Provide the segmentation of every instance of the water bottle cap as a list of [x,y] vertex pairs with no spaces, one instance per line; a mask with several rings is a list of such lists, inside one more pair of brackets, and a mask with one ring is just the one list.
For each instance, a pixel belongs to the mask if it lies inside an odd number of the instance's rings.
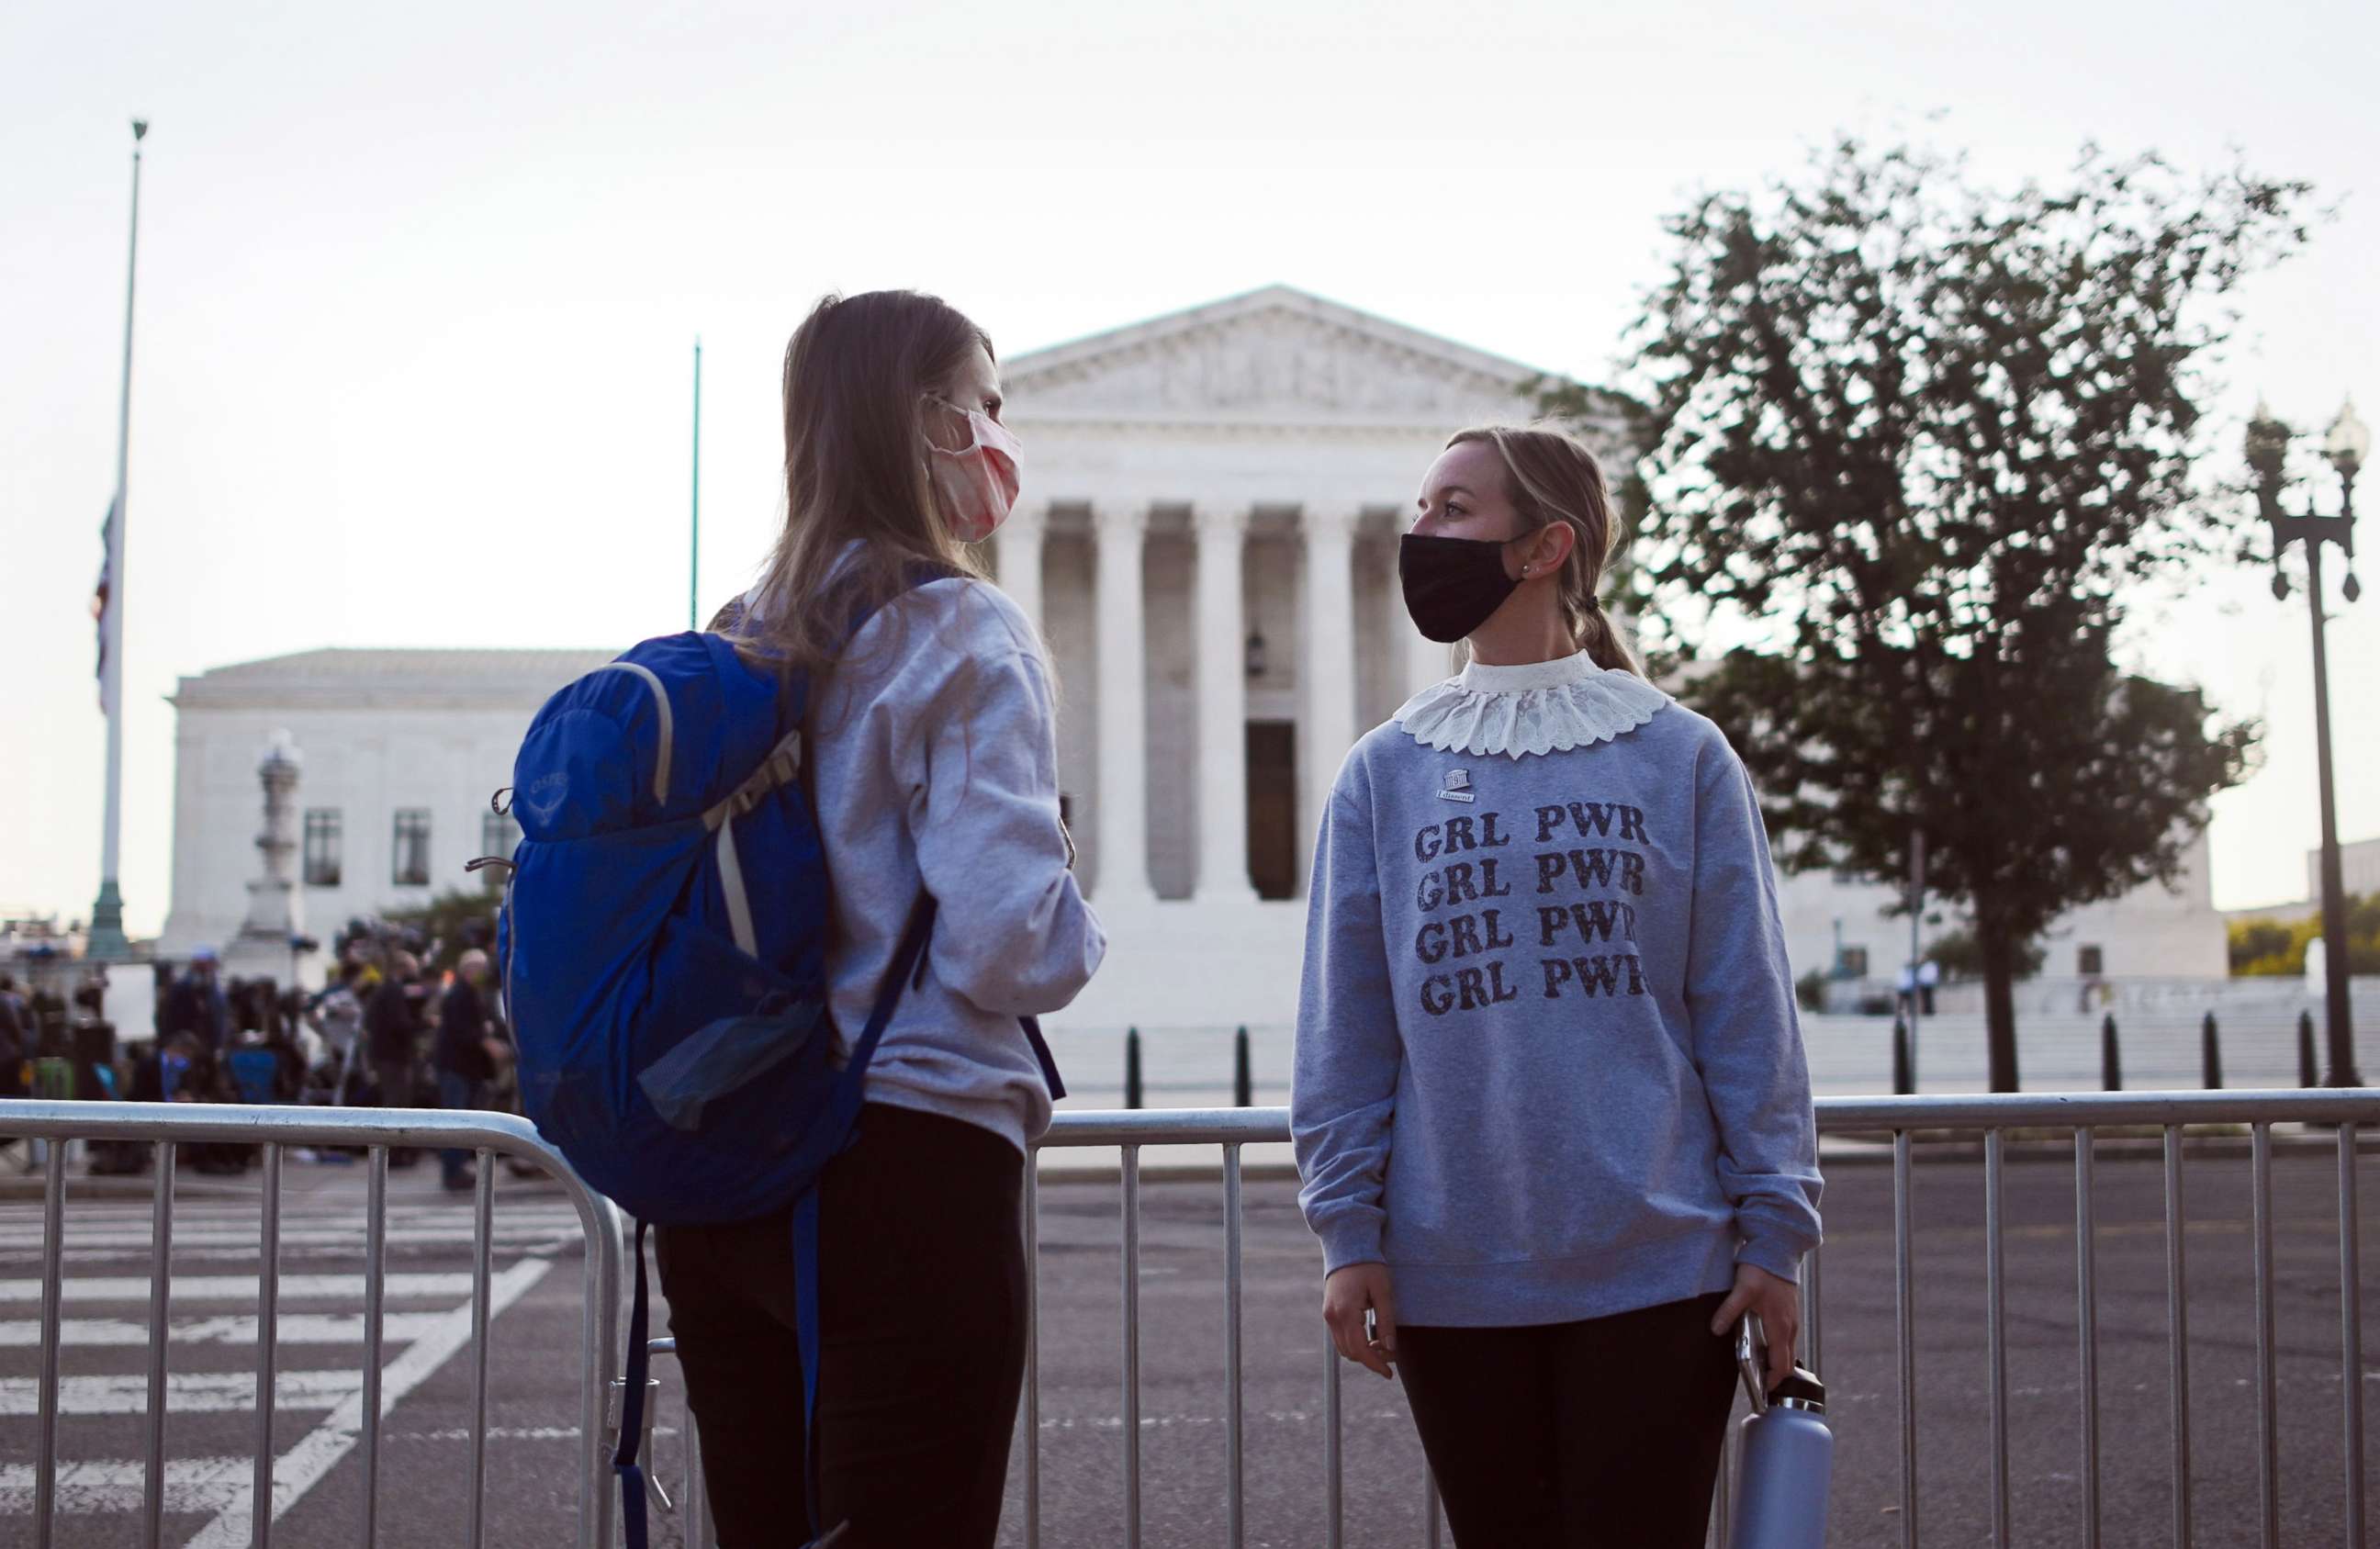
[[1802,1410],[1815,1413],[1825,1413],[1826,1395],[1824,1385],[1809,1368],[1798,1366],[1767,1395],[1769,1406]]

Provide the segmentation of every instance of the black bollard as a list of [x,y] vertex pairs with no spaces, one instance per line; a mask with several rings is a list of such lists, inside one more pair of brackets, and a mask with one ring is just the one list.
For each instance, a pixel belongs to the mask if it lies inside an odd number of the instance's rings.
[[2103,1089],[2109,1092],[2122,1091],[2117,1022],[2110,1011],[2103,1018],[2102,1039]]
[[1130,1028],[1127,1035],[1125,1056],[1124,1107],[1128,1109],[1138,1109],[1144,1107],[1141,1043],[1136,1028]]
[[1896,1013],[1892,1030],[1891,1054],[1893,1091],[1896,1095],[1913,1095],[1913,1081],[1911,1064],[1907,1019]]
[[1235,1040],[1233,1089],[1235,1106],[1241,1107],[1253,1107],[1253,1091],[1250,1041],[1247,1028],[1243,1024],[1236,1030]]
[[2301,1087],[2313,1088],[2321,1085],[2315,1053],[2313,1025],[2310,1010],[2301,1010],[2298,1024],[2298,1049]]
[[2203,1084],[2207,1090],[2221,1090],[2223,1085],[2219,1048],[2217,1019],[2210,1010],[2204,1019],[2202,1029]]

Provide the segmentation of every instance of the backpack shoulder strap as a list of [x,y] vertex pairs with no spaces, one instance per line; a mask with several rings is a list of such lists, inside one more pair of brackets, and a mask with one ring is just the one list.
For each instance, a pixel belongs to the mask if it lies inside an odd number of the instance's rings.
[[866,1069],[906,987],[922,975],[925,951],[938,911],[937,902],[922,888],[913,903],[902,938],[881,981],[869,1020],[854,1044],[844,1078],[851,1091],[851,1108],[856,1112],[858,1089]]
[[[913,905],[901,942],[881,983],[870,1021],[855,1045],[848,1069],[856,1084],[876,1047],[905,989],[921,984],[926,963],[925,953],[938,913],[938,902],[922,888]],[[1039,1065],[1053,1102],[1068,1095],[1051,1052],[1035,1017],[1021,1016],[1017,1020]]]

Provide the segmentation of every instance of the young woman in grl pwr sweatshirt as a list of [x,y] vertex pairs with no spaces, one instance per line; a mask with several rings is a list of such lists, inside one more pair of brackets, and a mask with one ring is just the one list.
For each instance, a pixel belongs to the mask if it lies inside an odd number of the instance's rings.
[[[837,1549],[917,1545],[991,1549],[997,1531],[1027,1334],[1022,1198],[1026,1147],[1048,1126],[1052,1097],[1018,1019],[1068,1005],[1099,966],[1105,942],[1074,880],[1059,810],[1050,679],[1035,626],[969,563],[965,550],[1003,521],[1018,491],[1017,443],[998,422],[1002,398],[989,340],[965,317],[935,297],[893,290],[823,300],[791,339],[783,372],[787,521],[760,582],[715,623],[754,651],[811,671],[810,777],[834,902],[827,965],[835,1022],[845,1047],[864,1025],[921,889],[940,904],[924,963],[904,994],[868,1071],[856,1139],[822,1174],[819,1288],[822,1349],[816,1446],[820,1526]],[[662,1228],[658,1257],[722,1546],[797,1544],[806,1538],[803,1411],[791,1225],[783,1212],[753,1223]],[[874,608],[866,624],[844,641],[855,611]]]
[[1407,607],[1426,636],[1471,646],[1463,675],[1423,691],[1349,753],[1319,826],[1291,1105],[1305,1216],[1325,1249],[1324,1315],[1340,1354],[1402,1383],[1462,1549],[1695,1548],[1702,1544],[1733,1385],[1732,1323],[1749,1310],[1766,1321],[1772,1385],[1788,1371],[1799,1322],[1797,1262],[1819,1239],[1815,1121],[1763,823],[1744,768],[1718,728],[1646,682],[1599,608],[1595,587],[1613,542],[1611,509],[1593,454],[1559,431],[1494,428],[1459,432],[1427,473],[1399,563]]

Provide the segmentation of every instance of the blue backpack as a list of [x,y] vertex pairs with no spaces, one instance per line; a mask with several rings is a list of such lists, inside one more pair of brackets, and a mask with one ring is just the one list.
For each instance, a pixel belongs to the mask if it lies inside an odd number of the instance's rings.
[[[497,934],[500,972],[518,1048],[519,1086],[527,1114],[586,1181],[636,1217],[636,1271],[624,1409],[616,1455],[629,1549],[646,1545],[645,1486],[638,1458],[649,1330],[643,1242],[647,1226],[735,1223],[792,1205],[807,1450],[814,1455],[818,1343],[818,1181],[828,1162],[852,1140],[866,1070],[907,982],[921,975],[937,902],[921,891],[867,1023],[838,1072],[824,967],[832,903],[820,835],[802,776],[808,681],[749,663],[720,635],[690,632],[648,640],[555,693],[532,721],[516,760],[510,808],[523,834],[511,860],[475,860],[511,867]],[[1036,1024],[1023,1021],[1055,1098],[1064,1091]],[[815,1477],[808,1497],[816,1533]]]

